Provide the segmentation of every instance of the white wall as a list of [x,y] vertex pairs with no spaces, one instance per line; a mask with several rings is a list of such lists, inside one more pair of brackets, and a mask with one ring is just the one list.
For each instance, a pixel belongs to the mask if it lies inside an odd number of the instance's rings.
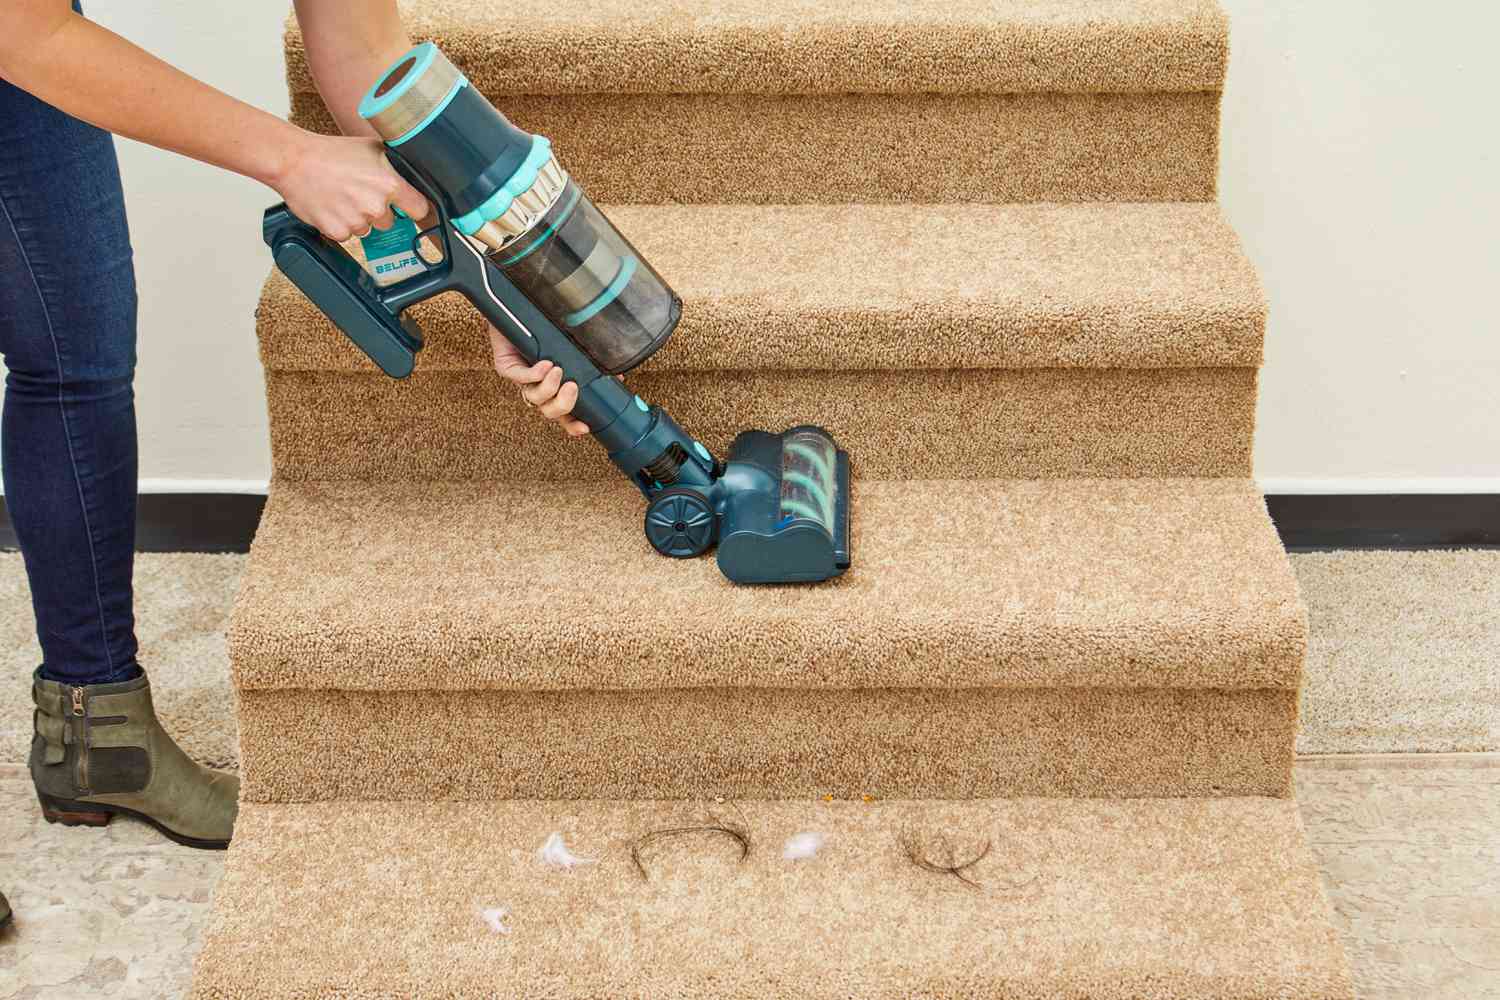
[[[1256,457],[1257,471],[1270,490],[1500,490],[1500,342],[1491,288],[1499,279],[1495,97],[1500,91],[1491,51],[1500,31],[1500,7],[1478,0],[1416,5],[1407,0],[1224,0],[1233,21],[1231,69],[1224,102],[1222,202],[1265,280],[1272,304]],[[269,262],[258,232],[259,213],[274,195],[254,183],[124,141],[120,147],[142,298],[138,393],[145,485],[203,488],[216,481],[264,480],[269,469],[260,369],[255,356],[252,309]],[[283,3],[186,0],[92,0],[90,15],[207,80],[277,114],[286,112],[279,41]]]
[[1500,5],[1478,0],[1426,4],[1400,0],[1224,0],[1232,21],[1230,70],[1223,106],[1221,200],[1267,287],[1271,308],[1255,465],[1267,488],[1500,491],[1500,330],[1492,289],[1500,279],[1500,172],[1496,101],[1500,85],[1493,49],[1500,34]]
[[[260,214],[278,195],[254,181],[124,139],[117,141],[140,292],[139,357],[136,384],[143,488],[174,490],[262,488],[270,469],[262,375],[256,349],[253,313],[271,259],[260,235]],[[284,117],[288,110],[280,32],[290,2],[206,0],[83,0],[87,15],[194,75],[250,103]]]

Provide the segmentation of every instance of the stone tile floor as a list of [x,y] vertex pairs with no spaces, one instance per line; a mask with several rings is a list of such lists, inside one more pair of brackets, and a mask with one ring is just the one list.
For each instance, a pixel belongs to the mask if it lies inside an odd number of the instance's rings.
[[[1348,945],[1361,1000],[1489,1000],[1500,997],[1500,754],[1304,758],[1297,766],[1298,796],[1314,850],[1320,858],[1331,900]],[[69,1000],[167,998],[184,996],[223,854],[175,848],[144,825],[118,820],[103,831],[48,826],[40,817],[24,767],[0,764],[0,882],[17,910],[16,924],[0,940],[0,999]]]
[[1337,922],[1344,934],[1360,1000],[1495,1000],[1500,997],[1500,754],[1303,758],[1296,768],[1297,796],[1313,850],[1318,857]]

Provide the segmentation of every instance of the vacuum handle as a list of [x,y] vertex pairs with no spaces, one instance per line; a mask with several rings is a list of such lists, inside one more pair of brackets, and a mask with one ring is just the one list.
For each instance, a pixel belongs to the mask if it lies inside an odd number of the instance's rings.
[[[293,214],[283,202],[266,210],[263,221],[263,234],[278,268],[357,346],[389,376],[403,379],[413,371],[416,353],[424,343],[419,327],[390,303],[366,270],[342,248]],[[445,276],[422,275],[402,283],[438,280],[440,286]],[[444,289],[438,286],[421,297],[428,297]]]
[[514,286],[476,243],[455,233],[447,204],[431,182],[392,148],[386,152],[395,170],[430,201],[438,221],[416,237],[430,236],[439,246],[443,258],[419,274],[381,288],[353,257],[280,204],[266,211],[262,231],[279,267],[337,327],[389,376],[405,379],[414,369],[416,352],[424,345],[420,328],[402,313],[411,305],[452,289],[461,292],[529,362],[546,359],[562,368],[565,378],[581,387],[575,414],[593,429],[611,423],[631,397],[605,376],[587,355]]

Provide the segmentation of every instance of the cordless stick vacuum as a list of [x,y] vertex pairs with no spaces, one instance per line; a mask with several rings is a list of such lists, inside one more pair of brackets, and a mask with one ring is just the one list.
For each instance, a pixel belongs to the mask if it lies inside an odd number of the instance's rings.
[[[358,111],[385,141],[390,162],[435,208],[436,224],[420,232],[408,222],[401,244],[377,266],[379,278],[280,204],[267,210],[262,231],[280,270],[390,377],[409,376],[424,338],[406,308],[449,290],[461,292],[529,361],[552,360],[579,389],[574,412],[646,498],[645,534],[658,553],[677,558],[696,557],[718,543],[717,562],[729,580],[744,583],[812,582],[842,574],[849,565],[849,460],[824,429],[800,425],[780,434],[749,430],[737,436],[722,462],[660,408],[631,393],[615,376],[641,364],[664,344],[680,319],[682,302],[554,159],[547,138],[517,129],[487,101],[434,45],[426,42],[397,60],[364,97]],[[432,264],[418,256],[422,237],[430,237],[443,256]]]

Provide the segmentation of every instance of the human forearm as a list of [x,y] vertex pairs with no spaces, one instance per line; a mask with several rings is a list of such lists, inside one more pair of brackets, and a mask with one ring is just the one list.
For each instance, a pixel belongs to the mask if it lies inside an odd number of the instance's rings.
[[362,95],[387,67],[412,46],[400,18],[395,0],[296,0],[295,4],[310,70],[324,102],[344,135],[375,135],[373,129],[357,115],[357,108]]
[[69,114],[114,132],[255,178],[275,189],[294,213],[336,241],[392,223],[390,205],[422,219],[429,209],[421,195],[394,172],[374,136],[338,137],[313,134],[237,100],[169,66],[129,42],[73,13],[67,0],[7,0],[6,20],[0,33],[0,76]]
[[223,93],[166,64],[125,39],[73,13],[67,6],[40,0],[11,0],[15,5],[7,16],[6,37],[0,43],[0,76],[66,112],[101,128],[237,172],[276,187],[307,134],[283,120]]

